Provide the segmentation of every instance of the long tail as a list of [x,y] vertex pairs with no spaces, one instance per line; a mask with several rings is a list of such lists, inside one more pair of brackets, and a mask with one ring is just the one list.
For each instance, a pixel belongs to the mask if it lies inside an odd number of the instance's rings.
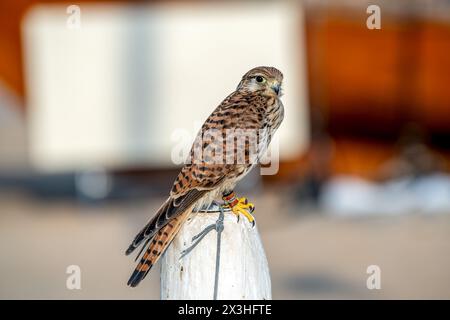
[[130,287],[135,287],[142,281],[170,244],[191,212],[193,207],[191,207],[180,214],[173,218],[152,237],[147,239],[143,247],[143,250],[148,244],[148,247],[127,283]]
[[136,258],[136,261],[141,255],[143,250],[147,248],[138,265],[129,280],[127,284],[133,287],[138,285],[140,281],[144,278],[152,267],[170,244],[180,229],[182,225],[192,211],[196,203],[207,191],[203,190],[191,189],[182,196],[174,197],[169,197],[145,226],[136,236],[126,251],[126,255],[130,254],[142,244],[142,247]]
[[[195,189],[188,191],[185,195],[175,198],[169,197],[162,205],[157,212],[145,226],[136,236],[126,251],[126,255],[131,254],[137,247],[143,243],[145,243],[144,248],[151,238],[153,238],[157,231],[162,228],[174,218],[188,210],[205,194],[205,191],[201,191]],[[139,256],[141,252],[137,255]]]

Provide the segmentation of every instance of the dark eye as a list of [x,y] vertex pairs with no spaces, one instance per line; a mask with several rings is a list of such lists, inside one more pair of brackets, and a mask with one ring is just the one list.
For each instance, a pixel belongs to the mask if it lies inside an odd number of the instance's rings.
[[264,80],[265,79],[261,76],[257,76],[256,79],[257,82],[262,83]]

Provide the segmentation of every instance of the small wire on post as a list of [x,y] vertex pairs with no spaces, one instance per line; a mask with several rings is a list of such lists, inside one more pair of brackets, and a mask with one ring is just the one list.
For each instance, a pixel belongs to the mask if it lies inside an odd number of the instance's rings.
[[[161,299],[255,299],[271,299],[271,285],[268,264],[257,229],[245,219],[236,220],[236,216],[229,209],[214,202],[211,206],[196,211],[183,226],[179,233],[161,259]],[[215,234],[210,232],[216,230]]]
[[[181,252],[180,260],[192,251],[209,232],[213,230],[217,230],[217,242],[216,257],[215,276],[213,298],[215,300],[217,300],[218,286],[220,267],[221,240],[221,235],[224,228],[224,223],[223,225],[224,217],[224,209],[222,205],[218,205],[219,213],[218,219],[217,219],[216,223],[208,225],[207,227],[198,234],[192,238],[193,244],[189,247]],[[208,212],[209,207],[204,211]]]

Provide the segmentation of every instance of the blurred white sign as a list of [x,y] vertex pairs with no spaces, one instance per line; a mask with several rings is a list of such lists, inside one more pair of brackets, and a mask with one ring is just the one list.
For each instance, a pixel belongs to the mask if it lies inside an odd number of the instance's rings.
[[205,119],[222,100],[235,89],[243,74],[254,66],[267,65],[279,68],[285,75],[284,91],[285,121],[280,129],[281,159],[297,156],[305,149],[308,139],[304,51],[303,46],[302,9],[293,2],[245,3],[228,3],[163,4],[143,6],[81,5],[77,14],[79,24],[77,28],[69,28],[67,21],[74,18],[64,6],[40,5],[30,10],[23,22],[23,33],[31,162],[39,169],[48,171],[81,169],[85,167],[100,166],[113,168],[134,166],[169,167],[175,165],[171,163],[172,133],[180,129],[192,132],[192,139]]

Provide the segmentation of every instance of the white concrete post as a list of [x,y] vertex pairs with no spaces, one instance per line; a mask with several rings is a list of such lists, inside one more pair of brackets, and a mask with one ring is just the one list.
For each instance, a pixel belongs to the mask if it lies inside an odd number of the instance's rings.
[[[189,247],[192,243],[192,239],[209,225],[216,223],[220,213],[216,212],[200,212],[184,224],[179,233],[161,259],[161,299],[213,299],[216,268],[216,259],[217,237],[218,233],[214,230],[210,231],[192,251],[180,259],[181,252]],[[262,244],[258,233],[257,226],[253,228],[246,218],[242,216],[238,224],[235,215],[226,211],[224,215],[224,229],[221,235],[220,263],[217,295],[217,299],[271,299],[271,284],[268,265]]]

